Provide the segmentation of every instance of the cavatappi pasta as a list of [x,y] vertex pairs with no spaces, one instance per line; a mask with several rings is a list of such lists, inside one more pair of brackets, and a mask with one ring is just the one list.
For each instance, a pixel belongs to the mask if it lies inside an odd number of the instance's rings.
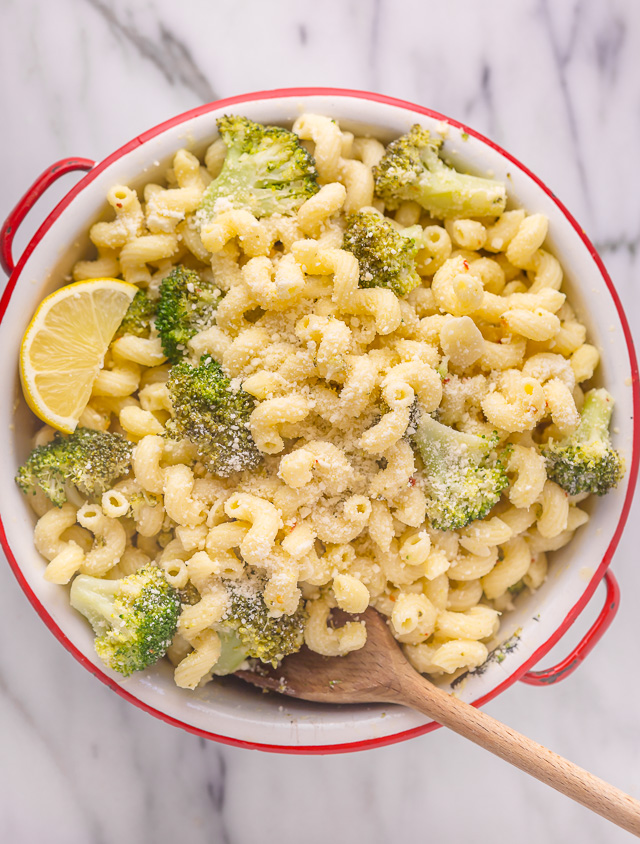
[[[75,264],[74,281],[110,275],[137,284],[153,297],[171,269],[180,263],[215,283],[223,295],[213,322],[189,340],[188,353],[194,362],[207,353],[256,401],[249,429],[263,460],[259,469],[222,478],[207,472],[190,443],[163,437],[172,408],[166,384],[169,370],[159,338],[125,335],[113,341],[79,424],[121,433],[135,443],[131,473],[95,502],[72,496],[59,510],[37,495],[35,546],[49,562],[44,577],[64,585],[78,572],[114,579],[154,562],[177,589],[197,589],[197,602],[184,605],[170,653],[178,686],[192,688],[210,680],[222,647],[215,626],[223,615],[228,584],[241,582],[248,567],[259,568],[266,577],[264,598],[273,615],[290,614],[306,602],[305,645],[319,653],[336,657],[363,646],[367,628],[357,618],[339,627],[328,623],[333,607],[355,615],[371,605],[388,618],[391,629],[417,670],[438,676],[480,666],[516,591],[538,588],[546,576],[548,554],[566,544],[588,517],[579,502],[547,477],[540,446],[551,431],[565,433],[577,426],[584,387],[598,365],[598,354],[562,290],[562,266],[544,246],[549,221],[543,215],[513,208],[488,219],[435,219],[412,201],[390,212],[375,194],[372,172],[385,147],[372,138],[355,137],[324,116],[303,114],[292,127],[315,158],[321,188],[292,215],[256,218],[249,210],[230,208],[199,229],[195,216],[206,187],[220,171],[226,148],[216,139],[200,161],[186,149],[177,150],[163,184],[149,184],[140,192],[118,184],[106,196],[114,216],[89,230],[98,257]],[[422,411],[459,430],[474,433],[497,432],[500,442],[512,444],[507,465],[510,484],[489,514],[457,531],[436,530],[428,521],[420,458],[406,434],[415,400]],[[415,260],[419,284],[404,298],[385,287],[360,288],[358,259],[342,247],[346,214],[373,208],[399,230],[411,226],[420,246]]]

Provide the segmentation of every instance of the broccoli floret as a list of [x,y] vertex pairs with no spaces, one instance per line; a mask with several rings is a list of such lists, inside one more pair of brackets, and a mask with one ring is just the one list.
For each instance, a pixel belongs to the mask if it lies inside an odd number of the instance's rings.
[[220,365],[209,356],[203,356],[197,368],[185,361],[173,366],[167,383],[174,415],[166,423],[167,432],[174,439],[187,438],[197,446],[199,457],[212,473],[225,477],[237,471],[256,468],[262,457],[248,428],[249,418],[256,404],[253,397],[239,387],[232,387],[230,379],[225,376]]
[[319,190],[314,159],[301,144],[296,134],[279,126],[263,126],[244,117],[225,116],[217,120],[218,130],[228,149],[221,172],[206,189],[196,219],[201,224],[212,219],[219,211],[234,208],[247,209],[258,218],[275,214],[293,215],[305,201]]
[[155,315],[156,311],[156,302],[149,298],[144,291],[139,290],[134,297],[114,337],[118,338],[126,334],[130,334],[138,337],[147,338],[150,336],[151,327],[150,322]]
[[95,649],[101,660],[111,669],[127,676],[136,671],[142,670],[158,661],[166,652],[175,633],[181,609],[178,592],[166,581],[163,571],[154,566],[149,565],[120,580],[108,580],[80,574],[73,581],[70,592],[70,604],[89,620],[96,634]]
[[388,209],[396,209],[403,200],[415,201],[436,218],[499,216],[504,211],[506,203],[505,185],[498,181],[462,174],[444,163],[438,154],[443,141],[431,139],[429,131],[416,123],[409,132],[391,143],[374,171],[376,194],[383,199]]
[[425,414],[420,421],[414,439],[423,461],[425,489],[427,496],[427,514],[432,525],[439,530],[455,530],[485,516],[498,501],[502,492],[509,484],[502,458],[496,454],[497,437],[487,437],[461,432],[444,425]]
[[200,278],[197,272],[178,266],[160,283],[160,297],[157,307],[156,328],[160,337],[164,353],[172,363],[178,363],[187,353],[187,343],[197,333],[210,327],[213,323],[215,312],[221,299],[221,292],[215,285]]
[[65,483],[75,485],[80,492],[89,497],[100,496],[112,486],[113,482],[130,470],[133,443],[119,434],[99,431],[85,428],[78,428],[69,436],[57,432],[50,443],[35,448],[16,476],[16,482],[25,494],[34,494],[39,487],[56,507],[61,507],[67,499]]
[[594,389],[586,393],[580,419],[580,424],[574,433],[561,440],[550,440],[542,450],[546,459],[548,476],[571,495],[585,492],[603,495],[618,484],[624,473],[624,464],[620,454],[613,449],[609,434],[609,425],[614,403],[613,397],[604,389]]
[[246,581],[229,581],[228,586],[229,603],[224,616],[217,628],[222,642],[222,652],[213,672],[218,675],[232,673],[237,670],[245,659],[254,658],[275,667],[286,656],[299,650],[304,642],[303,633],[307,614],[302,604],[298,607],[293,615],[283,615],[277,618],[272,617],[263,599],[264,582],[259,577],[253,577]]
[[421,280],[415,269],[415,259],[419,245],[413,237],[406,237],[392,226],[384,217],[372,211],[361,211],[347,217],[343,248],[354,254],[359,263],[359,288],[384,287],[391,289],[397,296],[404,296],[420,284]]

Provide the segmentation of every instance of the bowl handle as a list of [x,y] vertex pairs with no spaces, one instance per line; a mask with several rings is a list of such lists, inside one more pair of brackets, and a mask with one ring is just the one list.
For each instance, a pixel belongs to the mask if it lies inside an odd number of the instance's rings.
[[619,607],[620,593],[619,585],[611,570],[606,570],[604,577],[606,588],[606,595],[604,607],[591,627],[579,643],[565,659],[549,669],[538,671],[529,671],[520,679],[524,682],[533,685],[544,686],[553,684],[568,677],[583,661],[599,641],[614,619]]
[[13,272],[15,265],[12,254],[12,244],[15,233],[27,214],[50,186],[67,173],[79,170],[88,171],[94,166],[94,162],[88,159],[80,158],[66,158],[51,165],[38,177],[17,203],[6,219],[0,231],[0,263],[5,272],[9,275]]

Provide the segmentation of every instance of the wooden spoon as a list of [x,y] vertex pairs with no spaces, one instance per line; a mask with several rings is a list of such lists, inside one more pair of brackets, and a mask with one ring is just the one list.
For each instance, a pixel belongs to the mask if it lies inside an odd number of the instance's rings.
[[370,608],[361,617],[366,621],[368,635],[365,647],[340,658],[323,657],[304,648],[299,652],[286,658],[277,669],[237,672],[240,677],[254,685],[300,699],[333,704],[368,703],[392,703],[410,707],[453,730],[635,835],[640,837],[640,803],[625,793],[477,709],[441,690],[416,671],[405,658],[381,615]]

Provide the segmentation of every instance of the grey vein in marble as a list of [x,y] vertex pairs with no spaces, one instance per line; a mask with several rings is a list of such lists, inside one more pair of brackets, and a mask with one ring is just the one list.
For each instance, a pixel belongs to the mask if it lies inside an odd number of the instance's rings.
[[103,0],[84,0],[105,19],[114,34],[132,45],[141,57],[151,62],[171,84],[180,83],[197,95],[205,103],[215,100],[218,96],[206,77],[196,63],[187,45],[173,34],[160,20],[158,24],[158,39],[154,40],[138,31],[132,19],[125,21],[112,4]]
[[567,68],[572,60],[582,16],[584,12],[584,2],[578,2],[573,6],[570,25],[565,47],[560,46],[560,38],[555,27],[548,0],[540,0],[541,16],[548,33],[556,68],[558,80],[565,105],[566,117],[569,127],[574,148],[575,160],[578,171],[586,205],[590,211],[592,203],[585,166],[581,149],[581,140],[573,105],[572,97],[570,96],[567,79]]
[[597,65],[604,78],[612,85],[616,83],[619,70],[619,62],[626,35],[624,19],[614,16],[608,20],[603,28],[595,36],[595,50]]

